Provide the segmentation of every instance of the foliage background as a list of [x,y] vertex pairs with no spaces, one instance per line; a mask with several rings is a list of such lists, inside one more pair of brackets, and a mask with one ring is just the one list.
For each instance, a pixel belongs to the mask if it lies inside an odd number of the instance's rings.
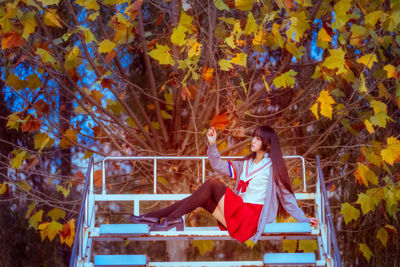
[[[85,169],[89,157],[93,155],[97,161],[107,155],[135,156],[140,155],[205,155],[205,131],[211,124],[219,130],[219,150],[226,155],[247,155],[251,132],[258,125],[269,124],[278,132],[284,154],[300,154],[308,160],[308,190],[314,190],[316,153],[321,156],[344,265],[349,266],[363,265],[394,266],[399,262],[398,214],[400,195],[400,156],[399,125],[400,89],[399,81],[400,1],[362,0],[265,0],[166,1],[94,0],[5,0],[0,5],[1,66],[0,95],[0,154],[2,159],[0,167],[1,243],[0,263],[10,266],[60,265],[67,262],[74,235]],[[279,249],[279,244],[258,244],[251,249],[243,244],[199,243],[170,243],[153,246],[154,250],[168,250],[169,256],[186,257],[185,248],[191,258],[205,257],[215,258],[221,256],[230,259],[240,254],[257,259],[265,249]],[[136,166],[128,161],[108,166],[108,191],[113,192],[151,192],[151,164]],[[187,162],[165,162],[159,166],[160,193],[192,192],[200,183],[197,165]],[[131,207],[121,202],[102,207],[99,222],[122,221],[121,214],[133,211]],[[200,211],[196,211],[187,218],[191,225],[216,223]],[[283,243],[284,250],[313,250],[313,245]],[[290,162],[289,167],[295,189],[299,190],[298,168]],[[131,243],[105,249],[130,250]],[[142,211],[158,208],[161,203],[149,203]],[[25,251],[26,258],[13,256],[16,251]],[[312,215],[313,210],[304,202],[304,209]],[[150,250],[151,244],[138,249]],[[96,189],[102,184],[97,177]]]

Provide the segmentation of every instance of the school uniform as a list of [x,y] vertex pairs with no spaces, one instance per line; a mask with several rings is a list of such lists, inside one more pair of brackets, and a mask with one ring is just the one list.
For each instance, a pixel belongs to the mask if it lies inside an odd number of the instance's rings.
[[236,183],[233,192],[228,186],[225,193],[224,208],[224,215],[227,226],[226,228],[218,222],[220,229],[228,231],[231,237],[243,242],[249,239],[255,242],[257,242],[263,231],[266,223],[271,223],[275,221],[278,210],[278,198],[287,212],[299,222],[310,222],[310,218],[307,218],[302,210],[298,206],[294,195],[289,192],[282,184],[277,185],[273,178],[273,171],[271,159],[267,152],[264,157],[259,163],[255,164],[252,159],[241,161],[223,161],[215,144],[207,147],[207,155],[213,169],[218,172],[228,175],[236,180]]

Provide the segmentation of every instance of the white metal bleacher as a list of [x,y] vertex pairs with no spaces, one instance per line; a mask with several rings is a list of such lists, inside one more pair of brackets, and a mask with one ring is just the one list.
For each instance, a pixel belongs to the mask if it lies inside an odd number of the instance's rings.
[[[332,227],[328,227],[329,212],[327,217],[325,206],[327,202],[321,191],[322,184],[320,182],[322,172],[317,171],[317,185],[315,193],[306,192],[305,161],[301,156],[285,156],[285,158],[297,158],[301,160],[303,180],[303,193],[295,193],[296,199],[301,200],[315,200],[315,217],[319,218],[320,224],[316,230],[307,223],[277,223],[267,224],[260,240],[278,240],[289,239],[300,240],[313,239],[318,241],[318,260],[314,253],[266,253],[263,259],[256,261],[213,261],[191,262],[158,262],[152,261],[145,255],[93,255],[93,241],[144,241],[177,240],[233,240],[226,231],[222,231],[217,227],[185,227],[183,231],[149,231],[148,224],[103,224],[99,226],[95,225],[96,210],[95,205],[100,202],[119,201],[134,202],[134,215],[140,215],[140,201],[162,201],[181,200],[190,194],[157,194],[157,160],[202,160],[202,181],[205,182],[205,161],[208,157],[105,157],[102,162],[102,189],[100,194],[94,193],[93,182],[94,166],[92,158],[89,164],[80,215],[77,224],[76,237],[69,267],[116,266],[252,266],[277,265],[303,265],[326,266],[340,266],[340,259],[334,260],[336,246],[331,246],[333,238],[336,243]],[[153,194],[107,194],[106,187],[106,162],[116,160],[152,160],[154,165],[153,178]],[[231,159],[234,157],[222,157]]]

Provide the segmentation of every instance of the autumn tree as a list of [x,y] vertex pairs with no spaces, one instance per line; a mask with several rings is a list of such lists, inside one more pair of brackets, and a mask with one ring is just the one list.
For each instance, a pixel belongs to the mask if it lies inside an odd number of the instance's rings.
[[[24,201],[31,225],[43,238],[58,239],[70,247],[79,198],[72,198],[69,192],[79,190],[83,179],[81,162],[94,154],[97,159],[109,155],[204,155],[206,147],[204,137],[205,129],[212,125],[218,129],[220,137],[219,149],[223,154],[242,155],[247,153],[252,129],[261,124],[268,124],[277,130],[285,154],[300,154],[306,158],[310,169],[308,182],[312,191],[315,180],[315,155],[320,154],[330,193],[340,247],[345,265],[369,264],[374,265],[392,265],[399,260],[396,251],[389,248],[399,246],[398,230],[400,141],[398,136],[400,99],[399,70],[399,43],[400,3],[396,1],[310,0],[161,1],[99,0],[23,0],[4,2],[0,9],[2,79],[5,84],[3,91],[18,99],[7,114],[7,128],[22,134],[32,134],[34,141],[33,149],[19,145],[2,134],[2,143],[12,144],[12,150],[1,152],[8,160],[7,178],[2,180],[0,193],[8,192],[26,199],[27,193],[37,202]],[[145,163],[138,169],[128,162],[109,165],[107,190],[118,192],[150,192],[152,187],[152,165]],[[190,192],[199,184],[196,163],[163,162],[159,167],[160,192]],[[52,155],[44,172],[37,173],[39,181],[53,187],[53,197],[43,196],[44,189],[32,177],[36,164],[46,155]],[[294,168],[290,168],[295,186],[299,184]],[[106,214],[114,213],[103,206]],[[121,206],[118,211],[129,210]]]

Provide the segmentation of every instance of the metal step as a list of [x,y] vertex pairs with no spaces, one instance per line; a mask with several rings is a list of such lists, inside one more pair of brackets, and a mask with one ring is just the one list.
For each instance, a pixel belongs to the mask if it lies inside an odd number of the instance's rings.
[[316,258],[314,253],[266,253],[264,256],[264,264],[283,265],[297,265],[308,264],[315,265],[316,263]]
[[[185,227],[183,231],[176,231],[174,228],[169,231],[149,231],[148,225],[144,224],[106,224],[94,229],[90,234],[91,237],[97,240],[110,241],[116,241],[125,240],[136,241],[173,240],[185,240],[189,239],[198,240],[232,240],[227,231],[222,231],[217,227]],[[283,238],[288,239],[316,239],[319,232],[318,230],[312,230],[309,223],[272,223],[270,224],[266,224],[264,233],[260,238],[260,240],[279,240]]]
[[100,225],[99,235],[140,235],[149,234],[149,226],[146,224],[102,224],[104,225]]
[[94,265],[97,266],[133,266],[147,265],[147,260],[146,255],[96,255],[94,259]]

